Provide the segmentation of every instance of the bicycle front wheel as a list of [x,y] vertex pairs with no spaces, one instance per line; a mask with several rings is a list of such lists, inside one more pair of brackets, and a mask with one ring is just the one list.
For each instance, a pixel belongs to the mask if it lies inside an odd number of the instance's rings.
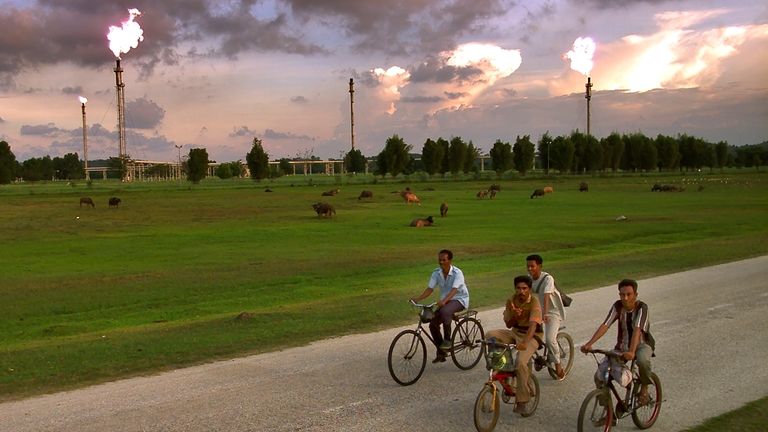
[[389,348],[388,355],[388,365],[389,371],[393,379],[399,384],[405,386],[415,383],[420,377],[425,369],[426,361],[426,347],[423,339],[415,330],[404,330],[394,338]]
[[483,352],[484,331],[479,321],[474,318],[464,318],[457,324],[452,336],[453,344],[451,350],[452,359],[455,365],[463,370],[468,370],[473,368],[481,359]]
[[[655,422],[660,414],[662,398],[662,389],[660,380],[656,374],[652,372],[650,376],[652,382],[648,386],[648,391],[649,399],[648,403],[641,406],[636,406],[632,413],[632,419],[635,425],[640,429],[646,429],[651,427]],[[635,385],[639,394],[640,384],[638,381]],[[637,392],[634,397],[637,404]]]
[[499,400],[501,390],[497,390],[494,383],[486,383],[483,388],[477,396],[474,408],[474,423],[478,432],[491,432],[496,426],[499,416],[500,405]]
[[577,428],[577,432],[598,431],[608,432],[611,428],[613,419],[612,401],[607,387],[602,389],[594,389],[587,395],[583,402],[579,411]]
[[556,335],[556,342],[558,345],[560,353],[560,363],[563,368],[564,374],[563,379],[558,379],[555,368],[548,368],[548,372],[552,378],[558,381],[564,380],[568,375],[573,365],[574,345],[572,338],[568,333],[561,332]]

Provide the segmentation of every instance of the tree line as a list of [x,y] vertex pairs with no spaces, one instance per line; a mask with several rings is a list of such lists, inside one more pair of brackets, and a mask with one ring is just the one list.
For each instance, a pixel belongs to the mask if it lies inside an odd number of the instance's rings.
[[[724,141],[714,143],[686,134],[674,136],[657,135],[654,139],[639,132],[626,134],[613,133],[601,139],[576,131],[568,135],[553,137],[547,132],[534,144],[529,135],[517,136],[514,144],[497,139],[490,150],[488,169],[496,171],[498,175],[513,169],[523,176],[533,169],[562,174],[588,174],[610,172],[652,172],[691,171],[706,168],[712,170],[727,167],[758,168],[768,161],[768,141],[755,145],[733,146]],[[413,147],[395,133],[386,140],[384,147],[378,155],[369,159],[358,149],[349,150],[343,158],[344,169],[348,172],[366,172],[370,166],[375,174],[394,176],[422,171],[430,175],[467,173],[479,170],[480,151],[473,143],[460,137],[427,139],[422,146],[420,154],[413,152]],[[61,157],[34,157],[18,163],[7,141],[0,141],[0,185],[19,179],[26,181],[55,180],[77,180],[85,178],[84,165],[77,153],[68,153]],[[308,156],[293,159],[283,158],[276,164],[269,164],[269,156],[259,138],[254,138],[244,165],[240,160],[220,164],[214,173],[221,178],[239,177],[245,174],[245,166],[254,180],[277,177],[292,173],[291,160],[306,160]],[[195,183],[206,177],[209,158],[206,149],[190,149],[188,156],[181,166],[189,180]],[[105,162],[121,176],[125,161],[119,158],[111,158]],[[159,165],[148,169],[148,175],[159,174],[171,167]],[[311,167],[312,173],[323,168]]]

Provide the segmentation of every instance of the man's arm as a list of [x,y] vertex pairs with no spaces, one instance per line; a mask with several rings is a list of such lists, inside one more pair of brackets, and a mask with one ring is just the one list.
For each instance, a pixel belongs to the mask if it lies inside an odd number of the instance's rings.
[[636,350],[639,344],[642,331],[639,327],[635,327],[632,338],[630,342],[629,350],[621,354],[623,358],[628,361],[633,360],[635,357]]
[[432,294],[433,290],[432,288],[427,287],[421,295],[414,297],[411,298],[414,302],[418,302],[428,297]]
[[457,288],[453,287],[445,297],[444,299],[440,299],[437,303],[438,308],[443,306],[453,298],[458,291]]
[[596,331],[590,340],[579,349],[584,353],[588,353],[587,352],[592,349],[592,345],[596,342],[608,331],[609,327],[605,324],[601,324]]
[[535,322],[531,322],[526,333],[525,337],[523,341],[516,343],[517,350],[522,351],[526,350],[527,346],[533,339],[536,331],[536,327],[537,327]]

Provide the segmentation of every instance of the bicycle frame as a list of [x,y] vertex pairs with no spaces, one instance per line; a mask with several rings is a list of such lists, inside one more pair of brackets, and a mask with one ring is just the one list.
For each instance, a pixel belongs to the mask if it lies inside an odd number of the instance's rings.
[[[621,397],[614,383],[616,382],[611,373],[614,367],[623,367],[616,360],[620,357],[614,353],[598,352],[605,355],[609,360],[609,367],[607,368],[603,379],[606,384],[604,385],[616,400],[618,405],[614,411],[614,415],[618,418],[623,418],[630,414],[635,408],[636,402],[635,398],[636,388],[639,384],[639,375],[637,369],[635,360],[631,360],[630,369],[633,378],[630,383],[626,388],[625,396]],[[599,365],[594,351],[593,356]],[[623,388],[625,386],[618,386]]]

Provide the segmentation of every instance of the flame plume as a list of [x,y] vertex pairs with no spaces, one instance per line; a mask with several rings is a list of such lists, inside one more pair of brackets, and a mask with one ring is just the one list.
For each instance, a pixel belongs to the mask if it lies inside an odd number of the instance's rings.
[[585,76],[589,75],[594,65],[593,58],[596,48],[595,42],[590,37],[579,37],[574,41],[572,50],[565,54],[564,57],[571,60],[571,69],[581,73]]
[[110,50],[114,53],[115,57],[119,59],[121,53],[126,53],[132,48],[136,48],[139,42],[144,40],[143,31],[138,23],[133,19],[142,14],[138,9],[133,8],[128,10],[129,14],[129,19],[122,23],[122,27],[109,26],[109,32],[107,36]]

